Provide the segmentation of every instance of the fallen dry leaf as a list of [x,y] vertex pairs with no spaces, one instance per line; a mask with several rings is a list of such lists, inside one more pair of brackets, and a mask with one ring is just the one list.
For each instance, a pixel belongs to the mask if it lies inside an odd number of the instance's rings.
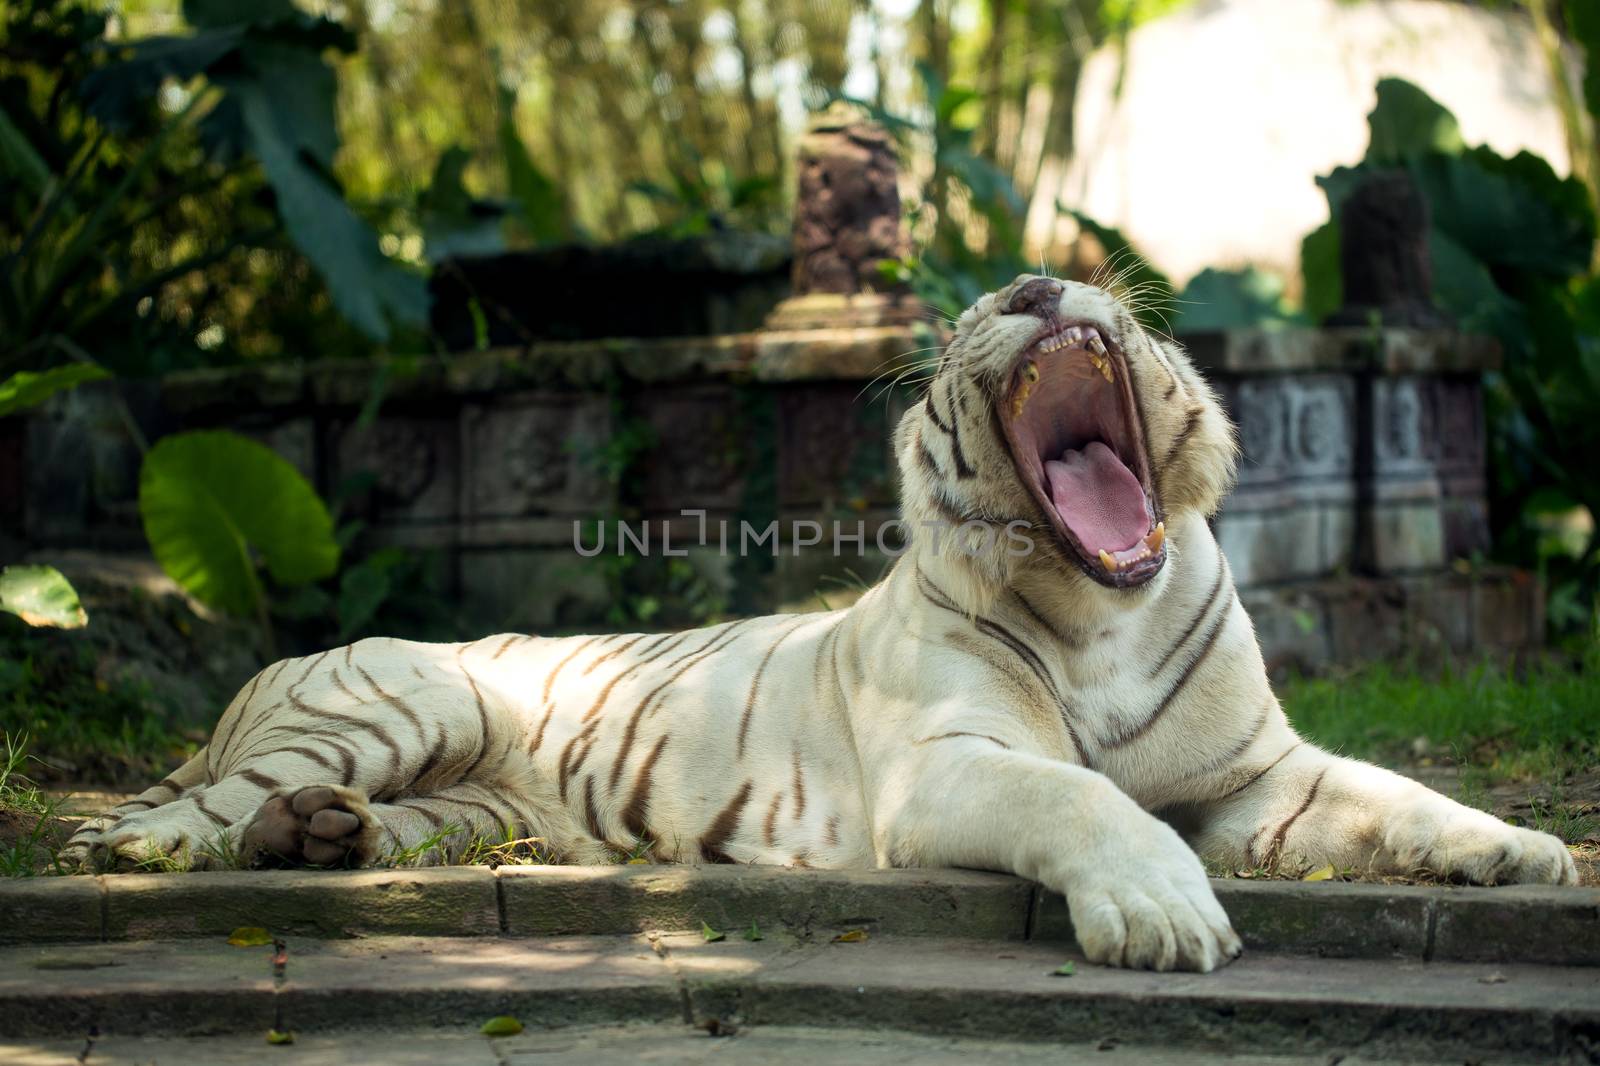
[[237,927],[232,932],[227,940],[228,944],[238,947],[247,947],[264,946],[273,943],[273,939],[266,929],[259,927]]
[[862,942],[868,940],[868,933],[862,929],[853,929],[841,933],[833,938],[831,942],[840,943],[853,943]]

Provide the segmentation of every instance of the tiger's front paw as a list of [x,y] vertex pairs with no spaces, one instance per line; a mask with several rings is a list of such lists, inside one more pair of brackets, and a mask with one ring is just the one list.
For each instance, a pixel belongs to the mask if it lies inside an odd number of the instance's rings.
[[1546,833],[1511,826],[1483,812],[1451,803],[1415,806],[1390,822],[1383,838],[1401,873],[1421,872],[1488,885],[1518,883],[1577,884],[1577,869],[1569,850],[1558,838]]
[[276,796],[262,805],[244,832],[242,843],[246,860],[261,864],[336,866],[362,866],[374,860],[381,828],[367,806],[366,798],[353,790],[338,786],[310,786],[286,795]]
[[1096,846],[1077,856],[1065,891],[1078,944],[1091,961],[1107,965],[1168,971],[1176,969],[1209,972],[1239,956],[1243,945],[1215,896],[1199,858],[1169,826],[1136,808],[1117,832],[1103,834]]

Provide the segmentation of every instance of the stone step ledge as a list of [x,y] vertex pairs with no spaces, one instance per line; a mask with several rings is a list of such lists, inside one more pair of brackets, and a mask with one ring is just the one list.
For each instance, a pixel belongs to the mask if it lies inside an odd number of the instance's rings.
[[[1364,1060],[1383,1057],[1486,1060],[1581,1061],[1600,1022],[1600,972],[1578,967],[1317,958],[1251,953],[1212,975],[1151,973],[1094,967],[1060,943],[885,936],[849,943],[772,936],[707,943],[697,934],[528,938],[383,938],[291,941],[283,985],[274,985],[270,948],[232,948],[218,939],[0,948],[0,1013],[7,1038],[114,1036],[262,1033],[270,1027],[305,1033],[464,1029],[507,1013],[533,1030],[625,1022],[875,1028],[945,1035],[1063,1042],[1090,1040],[1299,1055],[1359,1050]],[[1051,975],[1065,961],[1076,962],[1072,976]]]
[[[387,870],[216,872],[24,879],[0,881],[0,944],[223,937],[239,926],[261,926],[286,937],[341,938],[382,935],[540,937],[715,929],[734,935],[752,925],[802,939],[826,938],[850,927],[893,936],[1072,942],[1071,923],[1063,899],[1017,877],[961,870],[794,870],[775,867],[630,865],[597,867],[519,866]],[[1248,947],[1281,953],[1330,957],[1525,962],[1600,967],[1600,889],[1511,886],[1499,888],[1389,886],[1363,883],[1217,880],[1212,885]]]

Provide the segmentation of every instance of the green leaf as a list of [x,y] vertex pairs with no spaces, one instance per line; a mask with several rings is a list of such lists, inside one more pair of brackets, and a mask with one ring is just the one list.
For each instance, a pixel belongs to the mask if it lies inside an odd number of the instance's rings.
[[70,629],[83,627],[87,622],[87,616],[75,591],[67,580],[53,567],[35,565],[31,566],[9,566],[0,571],[0,609],[18,616],[30,626]]
[[725,933],[716,930],[703,921],[701,930],[703,938],[706,943],[722,942],[725,938]]
[[764,938],[756,922],[753,919],[750,928],[744,932],[743,937],[747,941],[754,942],[763,940]]
[[50,169],[33,144],[12,121],[4,109],[0,109],[0,174],[17,184],[30,195],[37,196],[44,191],[51,177]]
[[1138,319],[1148,325],[1161,327],[1173,307],[1171,296],[1175,289],[1168,278],[1134,250],[1128,238],[1117,228],[1101,224],[1086,214],[1058,203],[1058,210],[1071,215],[1083,230],[1093,236],[1116,271],[1120,288],[1128,290],[1147,285],[1140,293]]
[[1528,155],[1506,160],[1483,148],[1457,158],[1433,157],[1413,161],[1408,168],[1428,202],[1434,228],[1445,233],[1487,265],[1529,270],[1560,279],[1586,270],[1594,237],[1594,222],[1584,197],[1572,211],[1573,195],[1542,162]]
[[447,149],[439,159],[429,186],[418,198],[418,211],[427,259],[433,263],[452,256],[493,254],[504,250],[503,223],[504,210],[501,205],[475,199],[464,186],[463,173],[471,157],[466,149],[458,145]]
[[328,512],[314,490],[292,466],[265,446],[228,431],[196,431],[162,438],[147,455],[140,473],[140,510],[146,536],[158,561],[169,575],[200,601],[240,616],[254,612],[260,605],[262,594],[253,553],[259,553],[276,584],[290,586],[326,578],[337,569],[340,554]]
[[1284,323],[1294,320],[1283,301],[1284,286],[1282,278],[1251,267],[1244,270],[1223,270],[1207,268],[1192,278],[1178,299],[1172,326],[1177,333],[1226,329],[1260,325],[1264,323]]
[[1342,306],[1343,300],[1339,229],[1335,222],[1329,221],[1311,232],[1301,242],[1301,265],[1303,289],[1303,313],[1313,323],[1320,323]]
[[110,372],[98,365],[86,363],[74,363],[38,372],[19,371],[0,384],[0,417],[5,417],[39,404],[56,392],[73,388],[83,383],[110,377]]
[[506,162],[508,189],[520,207],[520,220],[535,243],[552,243],[568,238],[567,215],[561,190],[535,165],[517,129],[515,118],[516,95],[511,89],[502,88],[500,100],[500,122],[498,132],[501,150]]
[[386,549],[341,574],[337,606],[339,629],[337,639],[343,642],[367,625],[392,592],[393,583],[389,574],[397,562],[398,549]]
[[1069,977],[1075,975],[1075,968],[1073,962],[1067,961],[1048,973],[1049,976]]
[[1366,160],[1381,165],[1390,165],[1431,153],[1454,155],[1461,153],[1465,147],[1456,117],[1417,86],[1398,78],[1382,78],[1377,85],[1377,104],[1369,116],[1371,138]]
[[486,1021],[480,1028],[480,1033],[487,1036],[494,1037],[514,1036],[523,1032],[524,1026],[518,1019],[512,1016],[503,1015],[494,1017]]
[[247,926],[234,929],[227,940],[228,945],[239,947],[250,947],[270,945],[273,941],[272,935],[264,928]]
[[266,1042],[270,1045],[289,1045],[295,1043],[295,1037],[292,1031],[281,1031],[269,1028],[266,1033],[265,1038]]
[[[262,78],[225,81],[231,99],[237,103],[250,144],[277,196],[278,211],[291,238],[327,283],[332,300],[342,315],[370,338],[382,342],[390,338],[391,323],[418,327],[426,322],[429,297],[424,279],[383,256],[373,230],[353,213],[326,169],[338,140],[309,134],[322,128],[323,103],[332,130],[333,83],[331,70],[318,58],[280,49]],[[308,91],[284,96],[283,86],[304,80],[325,87],[325,99],[315,99]]]
[[1331,880],[1334,876],[1335,872],[1334,868],[1331,864],[1327,864],[1304,875],[1301,880],[1307,882],[1314,882],[1327,880]]

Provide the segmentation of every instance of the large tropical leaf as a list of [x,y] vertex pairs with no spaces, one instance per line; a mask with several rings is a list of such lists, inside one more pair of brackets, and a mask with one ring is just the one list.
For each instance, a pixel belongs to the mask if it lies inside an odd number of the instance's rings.
[[18,616],[29,625],[41,627],[78,628],[87,624],[87,616],[74,589],[60,572],[50,566],[9,566],[0,571],[0,609]]
[[254,612],[263,600],[256,559],[261,559],[278,585],[295,585],[326,578],[337,569],[340,553],[329,514],[314,490],[292,466],[265,446],[228,431],[196,431],[163,438],[147,454],[140,475],[140,510],[147,539],[163,569],[198,600],[240,616]]
[[353,50],[355,38],[337,22],[300,13],[288,0],[187,0],[184,14],[197,31],[189,35],[153,37],[116,47],[125,57],[86,78],[83,90],[91,112],[113,124],[139,114],[157,88],[170,79],[184,82],[201,75],[224,92],[200,122],[206,145],[221,160],[248,154],[258,159],[277,198],[277,208],[289,236],[322,277],[339,312],[373,341],[388,341],[393,325],[420,326],[426,321],[428,297],[425,281],[382,254],[375,231],[351,210],[331,173],[339,141],[335,113],[338,80],[323,54],[327,49]]
[[520,221],[535,243],[552,243],[569,237],[567,214],[561,190],[533,161],[518,131],[515,119],[516,95],[511,89],[502,88],[500,99],[500,119],[498,131],[500,147],[506,161],[508,189],[520,208]]
[[1288,308],[1284,299],[1284,284],[1281,278],[1252,267],[1244,270],[1225,270],[1207,268],[1192,278],[1176,301],[1173,329],[1178,333],[1237,328],[1276,323],[1281,325],[1300,320]]
[[21,371],[0,382],[0,417],[5,417],[39,404],[56,392],[75,387],[86,382],[110,377],[109,372],[98,365],[87,363],[75,363],[37,372]]
[[1457,155],[1466,147],[1454,115],[1415,85],[1398,78],[1382,78],[1377,85],[1377,105],[1369,115],[1370,141],[1366,161],[1378,165],[1391,165],[1421,155],[1436,153],[1447,155]]
[[[307,164],[318,146],[306,143],[295,122],[296,111],[284,108],[276,78],[229,84],[229,97],[239,106],[250,143],[278,197],[278,209],[292,240],[323,276],[335,305],[349,321],[375,340],[388,340],[391,321],[417,326],[425,322],[429,296],[423,279],[387,259],[379,248],[375,232],[351,210],[329,175]],[[296,74],[291,67],[284,67],[280,74],[288,79]]]

